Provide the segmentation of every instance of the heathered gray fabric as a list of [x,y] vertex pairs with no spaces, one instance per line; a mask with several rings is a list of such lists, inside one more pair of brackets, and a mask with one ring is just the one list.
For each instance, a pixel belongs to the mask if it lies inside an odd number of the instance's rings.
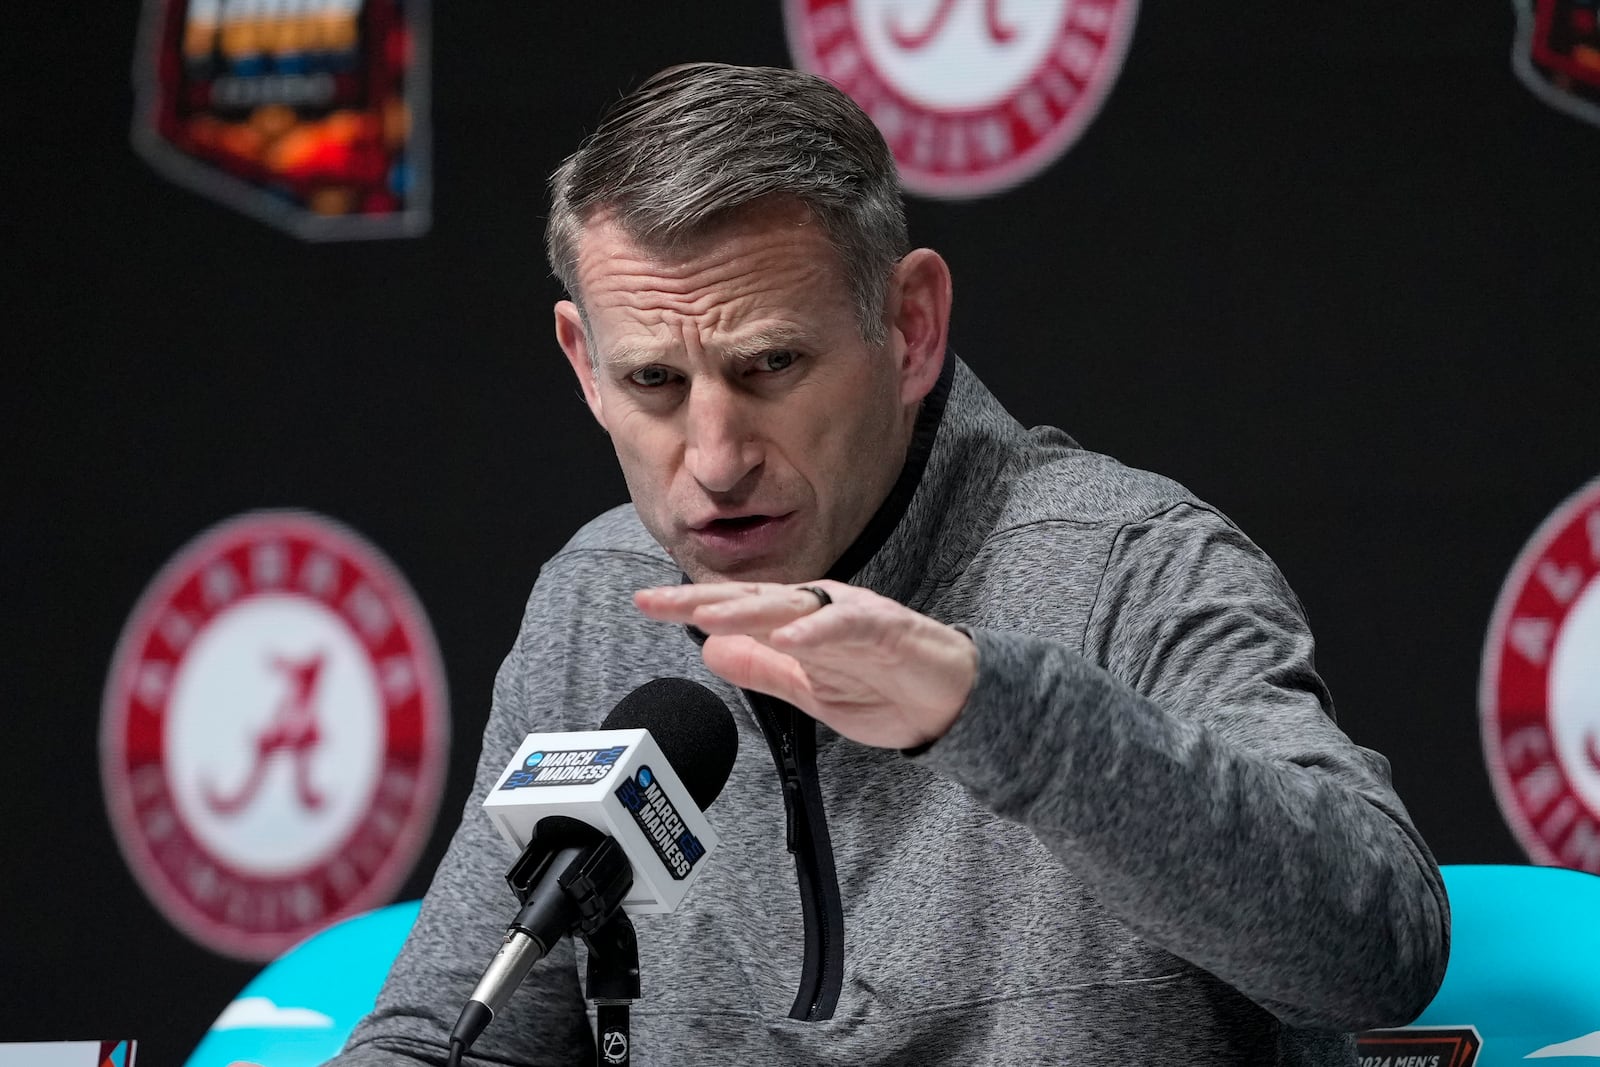
[[[812,1024],[786,1018],[801,975],[802,923],[777,774],[742,694],[705,670],[686,631],[646,621],[629,602],[636,588],[679,581],[679,573],[626,506],[593,521],[541,570],[517,642],[498,677],[475,792],[373,1015],[359,1026],[340,1066],[443,1061],[447,1033],[515,908],[502,876],[512,857],[479,805],[527,731],[592,728],[621,697],[653,676],[684,675],[727,698],[740,728],[740,757],[711,815],[723,844],[677,914],[638,919],[644,993],[632,1011],[635,1064],[1347,1064],[1355,1062],[1351,1030],[1410,1021],[1443,977],[1449,912],[1436,866],[1390,786],[1385,760],[1352,744],[1335,726],[1299,604],[1270,561],[1225,519],[1175,484],[1078,448],[1057,430],[1022,430],[961,365],[926,471],[903,521],[855,581],[969,631],[980,648],[980,677],[967,707],[949,734],[917,757],[861,746],[821,729],[818,762],[845,915],[844,985],[834,1019]],[[469,1062],[527,1065],[594,1062],[577,975],[583,952],[565,944],[541,965],[479,1041]]]

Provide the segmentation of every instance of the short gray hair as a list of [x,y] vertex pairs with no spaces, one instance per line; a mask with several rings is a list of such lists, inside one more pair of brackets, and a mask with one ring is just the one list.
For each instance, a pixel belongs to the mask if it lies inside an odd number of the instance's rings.
[[894,264],[909,250],[904,211],[893,156],[872,121],[846,94],[818,76],[786,69],[699,63],[672,67],[658,73],[611,107],[594,133],[552,175],[546,250],[553,272],[582,311],[577,275],[577,247],[582,228],[598,211],[607,210],[630,238],[649,248],[668,250],[683,246],[754,202],[788,198],[804,203],[823,228],[842,264],[863,339],[874,346],[886,339],[885,300]]

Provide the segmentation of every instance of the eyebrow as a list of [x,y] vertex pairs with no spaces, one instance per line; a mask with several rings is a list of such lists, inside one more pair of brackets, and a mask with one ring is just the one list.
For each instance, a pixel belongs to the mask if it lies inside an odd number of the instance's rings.
[[614,347],[602,355],[602,365],[621,373],[631,373],[658,361],[661,357],[660,350],[625,344]]
[[[804,329],[790,324],[776,324],[761,329],[721,349],[722,360],[730,362],[747,361],[767,352],[806,345],[810,336]],[[673,350],[641,345],[621,343],[608,350],[601,359],[604,364],[621,372],[631,372],[661,360]]]

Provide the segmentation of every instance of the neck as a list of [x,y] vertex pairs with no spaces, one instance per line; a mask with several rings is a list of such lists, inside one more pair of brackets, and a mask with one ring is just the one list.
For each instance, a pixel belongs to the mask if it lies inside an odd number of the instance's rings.
[[848,582],[880,548],[901,520],[922,478],[941,419],[953,376],[955,360],[947,357],[937,383],[921,403],[914,419],[910,421],[904,462],[899,475],[882,503],[855,540],[828,571],[826,578]]

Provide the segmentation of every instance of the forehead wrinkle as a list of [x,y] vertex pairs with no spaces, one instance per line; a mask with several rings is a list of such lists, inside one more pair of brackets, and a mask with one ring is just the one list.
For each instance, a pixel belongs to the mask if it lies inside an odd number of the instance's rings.
[[705,280],[695,285],[674,286],[657,271],[643,267],[626,272],[609,272],[596,278],[590,286],[592,306],[597,310],[619,310],[628,317],[634,329],[643,328],[653,334],[665,332],[678,333],[688,327],[703,331],[720,329],[720,322],[735,314],[739,305],[746,303],[757,294],[744,292],[730,296],[718,289],[722,279]]
[[691,248],[665,252],[638,246],[611,225],[588,228],[579,246],[579,276],[591,307],[604,363],[634,371],[655,361],[693,351],[721,355],[723,360],[746,358],[781,347],[813,347],[825,343],[827,321],[841,315],[853,321],[853,314],[833,250],[812,226],[781,231],[778,240],[751,247],[747,234],[731,231]]
[[[813,341],[809,330],[797,324],[779,321],[762,325],[743,335],[720,342],[709,338],[702,347],[725,362],[748,360],[763,353],[790,347],[807,345]],[[685,346],[671,340],[657,346],[623,340],[608,347],[601,359],[606,365],[629,372],[645,367],[667,355],[679,352]]]
[[730,282],[760,276],[767,280],[757,290],[773,293],[786,287],[797,289],[814,287],[838,271],[834,252],[823,236],[807,229],[784,234],[791,239],[781,247],[739,248],[741,234],[728,234],[676,252],[663,252],[638,246],[609,228],[586,236],[579,249],[578,274],[582,288],[598,299],[605,289],[634,307],[643,307],[639,298],[647,294],[676,309],[694,315],[707,303],[720,299],[718,289]]

